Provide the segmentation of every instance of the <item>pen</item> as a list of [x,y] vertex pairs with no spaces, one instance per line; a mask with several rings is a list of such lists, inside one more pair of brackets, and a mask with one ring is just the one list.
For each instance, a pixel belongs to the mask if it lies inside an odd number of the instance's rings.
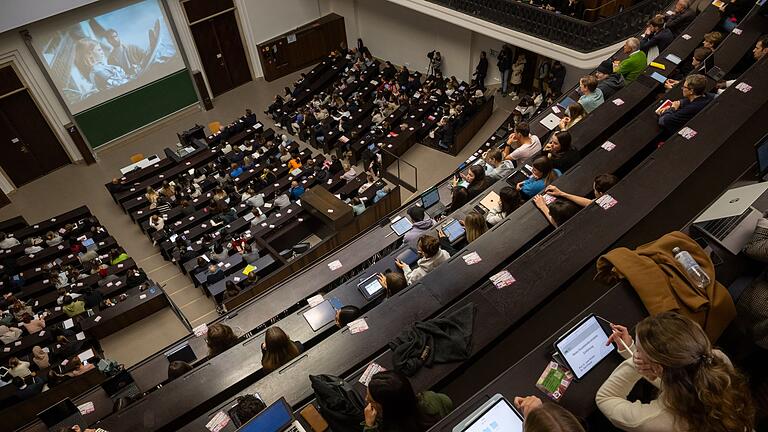
[[[624,341],[620,336],[618,339],[621,344],[625,350],[631,354],[634,357],[634,353]],[[597,315],[595,315],[595,317],[607,323],[611,326],[615,325],[614,324],[606,319]],[[614,333],[618,333],[617,331],[612,328],[612,332]]]

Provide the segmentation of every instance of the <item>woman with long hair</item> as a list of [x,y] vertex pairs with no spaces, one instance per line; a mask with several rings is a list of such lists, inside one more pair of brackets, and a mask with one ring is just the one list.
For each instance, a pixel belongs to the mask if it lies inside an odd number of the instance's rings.
[[366,399],[367,405],[364,411],[365,417],[364,432],[423,432],[450,412],[453,407],[452,401],[446,395],[428,391],[416,395],[406,375],[396,371],[383,371],[373,375],[367,389]]
[[584,429],[577,418],[571,413],[559,405],[551,402],[543,403],[537,396],[529,396],[525,397],[514,397],[514,404],[523,415],[524,419],[523,432],[584,432]]
[[518,190],[510,186],[506,186],[499,191],[500,202],[497,207],[489,210],[486,216],[486,222],[490,225],[495,225],[517,209],[523,202],[523,201]]
[[217,323],[210,326],[207,331],[206,340],[209,350],[209,357],[213,357],[223,352],[237,344],[238,339],[231,327],[221,323]]
[[552,135],[548,144],[544,147],[544,151],[552,162],[554,167],[564,173],[579,161],[580,156],[577,150],[572,147],[572,137],[569,131],[559,131]]
[[267,373],[279,368],[292,360],[300,354],[303,350],[303,346],[297,341],[292,341],[286,333],[280,327],[274,326],[267,329],[265,336],[265,340],[262,346],[262,366]]
[[561,175],[560,171],[554,168],[551,160],[544,155],[534,160],[533,165],[533,171],[531,176],[526,180],[517,184],[517,189],[524,198],[530,198],[544,190],[546,186],[550,184]]
[[487,231],[487,227],[485,219],[482,215],[475,211],[470,211],[465,217],[463,223],[465,230],[466,239],[469,244]]
[[[673,312],[665,312],[645,319],[636,326],[636,337],[634,341],[625,327],[612,324],[613,333],[608,340],[617,344],[619,351],[627,360],[619,365],[598,391],[596,398],[597,406],[615,426],[627,431],[725,432],[750,432],[754,427],[755,410],[745,377],[734,368],[725,354],[713,348],[706,334],[698,324],[689,318]],[[659,397],[649,403],[631,402],[626,397],[638,380],[645,378],[660,389]]]

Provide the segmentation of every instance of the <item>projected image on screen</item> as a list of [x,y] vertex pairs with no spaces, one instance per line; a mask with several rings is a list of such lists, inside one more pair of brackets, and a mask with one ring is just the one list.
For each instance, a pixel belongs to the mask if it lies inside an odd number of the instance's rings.
[[66,23],[52,23],[34,34],[34,44],[47,67],[49,74],[73,113],[77,113],[106,101],[118,95],[142,86],[185,67],[172,36],[158,0],[146,0],[82,20]]

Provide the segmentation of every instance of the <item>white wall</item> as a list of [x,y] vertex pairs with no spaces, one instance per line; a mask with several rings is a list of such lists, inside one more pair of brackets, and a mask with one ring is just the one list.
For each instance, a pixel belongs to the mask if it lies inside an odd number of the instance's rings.
[[471,55],[470,65],[472,68],[471,72],[472,74],[479,61],[481,52],[485,51],[487,56],[488,64],[488,68],[486,80],[486,85],[500,84],[501,80],[500,73],[496,65],[497,59],[497,54],[500,50],[504,42],[502,42],[476,32],[472,32]]
[[4,32],[36,21],[56,15],[64,12],[97,1],[95,0],[2,0],[2,14],[0,14],[0,32]]

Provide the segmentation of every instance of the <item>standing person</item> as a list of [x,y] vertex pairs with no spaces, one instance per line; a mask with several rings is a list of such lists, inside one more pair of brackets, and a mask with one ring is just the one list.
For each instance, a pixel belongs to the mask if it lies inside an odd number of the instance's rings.
[[506,97],[508,93],[508,88],[512,64],[512,55],[511,48],[505,44],[499,53],[497,61],[497,66],[500,72],[501,76],[501,89],[502,97]]
[[549,92],[555,97],[559,96],[562,92],[562,86],[563,86],[566,74],[566,69],[558,60],[554,61],[548,77],[547,83],[549,87]]
[[481,51],[480,55],[480,59],[474,73],[475,81],[479,89],[485,91],[485,80],[487,75],[488,63],[487,56],[485,51]]
[[522,54],[518,54],[515,63],[511,67],[511,83],[513,87],[512,92],[513,97],[517,97],[522,83],[522,77],[525,70],[526,62],[526,57]]
[[[598,408],[614,425],[626,431],[670,431],[679,432],[752,431],[754,426],[755,410],[746,379],[742,373],[735,369],[726,355],[713,347],[708,337],[699,324],[688,318],[673,312],[665,312],[646,318],[637,325],[635,341],[625,327],[612,324],[613,333],[607,340],[616,344],[619,352],[626,360],[618,366],[598,390],[596,400]],[[627,396],[640,379],[644,379],[660,389],[658,397],[649,403],[628,400]]]

